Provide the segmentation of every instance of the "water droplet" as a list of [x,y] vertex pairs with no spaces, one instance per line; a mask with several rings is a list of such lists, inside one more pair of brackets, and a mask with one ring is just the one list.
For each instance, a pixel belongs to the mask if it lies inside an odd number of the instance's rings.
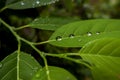
[[96,32],[97,35],[101,33],[100,32]]
[[70,38],[74,38],[75,35],[74,34],[70,34],[69,36]]
[[21,5],[25,5],[25,3],[23,2],[21,2]]
[[90,32],[88,32],[87,35],[90,36],[93,34]]
[[0,68],[4,67],[3,66],[3,65],[0,61]]
[[56,39],[57,41],[61,41],[62,39],[62,37],[61,36],[57,36]]
[[36,1],[36,4],[39,4],[40,2],[41,1]]

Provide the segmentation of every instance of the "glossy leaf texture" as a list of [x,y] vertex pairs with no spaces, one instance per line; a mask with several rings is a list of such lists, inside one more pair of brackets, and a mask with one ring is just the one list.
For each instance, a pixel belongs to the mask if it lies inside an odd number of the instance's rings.
[[39,29],[48,30],[53,30],[53,31],[59,28],[63,25],[68,23],[80,20],[81,19],[71,18],[62,18],[48,17],[41,18],[43,17],[41,17],[36,19],[31,23],[27,25],[31,26],[30,27]]
[[67,47],[81,47],[87,43],[88,42],[96,39],[108,37],[112,37],[110,38],[115,37],[120,38],[120,29],[119,24],[120,26],[120,20],[108,19],[94,19],[96,20],[91,20],[79,21],[68,24],[65,25],[56,30],[50,38],[49,41],[49,43],[56,46]]
[[[19,65],[17,64],[18,62],[17,60],[18,56],[17,52],[15,52],[9,55],[4,59],[0,62],[0,66],[1,64],[0,69],[0,80],[17,80],[17,76],[21,77],[20,78],[20,80],[31,80],[32,76],[35,75],[35,74],[38,70],[42,68],[39,64],[33,57],[26,53],[22,52],[20,53],[19,60]],[[19,75],[18,73],[19,70]],[[18,68],[20,69],[17,69]]]
[[104,38],[102,39],[95,40],[93,41],[88,43],[80,50],[80,54],[84,61],[90,63],[92,69],[91,69],[94,79],[95,80],[107,80],[105,79],[112,80],[120,80],[120,38]]
[[56,2],[60,0],[7,0],[6,3],[6,7],[12,9],[24,9],[33,8],[45,5],[48,5]]
[[[66,70],[62,68],[53,66],[49,66],[48,69],[49,67],[50,80],[77,80],[71,73]],[[46,69],[44,68],[42,69],[40,69],[33,78],[32,80],[48,80],[47,77],[46,73]]]

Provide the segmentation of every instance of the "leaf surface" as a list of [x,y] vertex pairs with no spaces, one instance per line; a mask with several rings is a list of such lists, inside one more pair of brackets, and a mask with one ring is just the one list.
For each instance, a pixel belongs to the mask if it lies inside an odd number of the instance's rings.
[[[21,80],[31,80],[32,76],[35,75],[35,74],[41,67],[37,61],[31,56],[23,52],[20,53],[19,60],[19,65],[17,64],[17,60],[18,56],[17,52],[15,52],[11,54],[4,59],[0,62],[2,66],[1,65],[0,72],[0,80],[17,80],[17,76],[19,76]],[[19,70],[19,75],[18,73]],[[18,68],[20,69],[17,69]]]
[[88,42],[96,39],[108,37],[112,37],[110,38],[115,37],[120,38],[120,25],[119,27],[120,23],[120,20],[106,19],[94,19],[96,20],[91,20],[79,21],[68,24],[63,26],[56,30],[50,38],[49,40],[51,41],[49,43],[56,46],[67,47],[81,47],[87,43]]
[[94,79],[95,80],[107,80],[105,79],[112,80],[120,80],[120,39],[114,38],[105,38],[103,39],[99,39],[88,43],[80,50],[80,54],[83,59],[84,60],[89,63],[90,63],[92,69],[91,69]]
[[6,7],[12,9],[22,9],[33,8],[45,5],[51,4],[56,2],[60,0],[7,0],[6,3]]
[[[71,73],[66,70],[62,68],[53,66],[49,66],[48,69],[49,67],[49,72],[51,80],[77,80]],[[42,69],[40,69],[33,78],[32,80],[47,80],[46,69],[44,68]]]
[[70,18],[60,18],[50,17],[46,17],[44,18],[39,18],[35,19],[32,23],[29,24],[30,27],[39,29],[48,30],[55,30],[59,28],[63,25],[71,22],[79,20],[80,19]]

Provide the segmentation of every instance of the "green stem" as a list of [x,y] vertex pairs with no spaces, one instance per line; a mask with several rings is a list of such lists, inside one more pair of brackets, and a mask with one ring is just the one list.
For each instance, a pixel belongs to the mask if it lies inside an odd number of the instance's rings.
[[2,7],[4,8],[0,9],[0,12],[4,11],[4,10],[8,8],[6,7]]
[[36,45],[44,44],[52,41],[56,41],[55,40],[51,40],[42,42],[37,43],[31,42],[19,36],[14,30],[18,30],[23,28],[28,27],[28,25],[18,28],[16,28],[12,27],[5,22],[0,18],[0,22],[4,24],[12,33],[16,38],[19,38],[27,43],[31,44]]
[[47,41],[40,42],[34,43],[32,44],[36,45],[39,45],[51,42],[56,41],[54,40],[49,40]]
[[20,37],[21,40],[28,44],[38,53],[39,53],[39,54],[43,59],[45,64],[46,72],[48,80],[52,80],[50,78],[49,70],[46,58],[44,54],[32,44],[30,44],[32,43],[28,41],[23,38]]
[[25,25],[17,28],[13,28],[14,30],[18,30],[29,27],[29,25]]
[[[43,54],[40,50],[35,47],[34,45],[38,45],[47,43],[52,41],[56,41],[54,40],[50,40],[42,42],[36,43],[31,42],[21,37],[14,31],[15,29],[16,28],[14,28],[10,26],[0,18],[0,22],[4,24],[12,33],[17,39],[18,43],[18,48],[17,63],[17,80],[19,80],[19,59],[20,53],[21,41],[20,40],[24,41],[26,43],[32,47],[35,51],[39,53],[39,54],[43,59],[45,64],[46,72],[48,80],[52,80],[50,78],[49,70],[47,62],[45,55],[44,56],[45,53]],[[75,55],[80,56],[77,52],[76,54],[74,53],[70,53],[66,54],[68,53],[62,54],[53,54],[47,53],[49,54],[46,54],[46,56],[50,56],[55,57],[63,58],[74,62],[82,64],[86,66],[91,69],[91,66],[81,60],[79,60],[68,57],[67,56],[71,55]],[[16,29],[17,30],[27,27],[28,26],[25,26],[21,27]]]
[[12,29],[12,27],[5,22],[0,18],[0,22],[4,24],[12,33],[17,39],[19,37],[16,32]]
[[72,61],[76,63],[82,64],[89,68],[90,69],[92,69],[90,65],[86,63],[81,59],[74,59],[66,56],[73,55],[81,56],[77,53],[70,53],[58,54],[53,54],[47,53],[44,55],[48,56],[57,57],[66,59]]
[[44,54],[38,49],[33,45],[33,43],[21,37],[13,30],[15,28],[13,28],[5,22],[0,18],[0,22],[4,24],[12,33],[17,39],[18,43],[18,49],[17,62],[17,80],[19,80],[19,62],[20,58],[19,60],[20,53],[21,41],[19,40],[21,40],[28,44],[37,52],[38,52],[43,59],[45,64],[46,72],[48,79],[48,80],[52,80],[50,78],[48,66],[46,58]]
[[35,46],[31,45],[32,48],[40,54],[44,61],[46,70],[47,79],[50,80],[51,80],[50,78],[50,74],[49,71],[50,73],[48,66],[46,58],[44,54],[45,53],[40,52],[40,50],[38,50]]
[[19,80],[20,79],[19,74],[19,64],[20,58],[19,60],[20,55],[20,51],[21,43],[19,36],[20,35],[16,35],[18,34],[12,29],[12,27],[5,22],[1,19],[0,18],[0,22],[4,24],[12,33],[17,39],[18,43],[18,49],[17,54],[18,52],[17,59],[17,80]]
[[19,69],[20,63],[20,54],[21,42],[19,38],[17,38],[18,44],[18,49],[17,54],[18,52],[17,57],[17,80],[20,80],[20,75],[19,77],[20,73],[20,69],[19,71],[20,67]]

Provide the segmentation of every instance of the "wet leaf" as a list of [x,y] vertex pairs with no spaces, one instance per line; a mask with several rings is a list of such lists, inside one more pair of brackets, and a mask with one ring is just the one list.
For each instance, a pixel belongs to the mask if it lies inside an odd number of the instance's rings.
[[[21,52],[19,56],[18,56],[17,52],[15,52],[9,55],[4,59],[0,62],[0,80],[17,80],[18,77],[18,75],[21,80],[31,80],[32,76],[35,75],[35,74],[41,67],[37,61],[31,56],[26,53],[22,52]],[[19,57],[19,62],[18,60]]]
[[12,9],[22,9],[33,8],[45,5],[51,4],[56,2],[60,0],[7,0],[6,3],[6,7]]
[[35,19],[32,23],[28,24],[30,27],[39,29],[48,30],[53,30],[53,31],[61,27],[62,25],[72,22],[79,20],[80,19],[72,18],[60,18],[50,17],[47,17],[43,18],[39,18]]
[[[81,47],[83,46],[88,42],[96,39],[109,37],[114,38],[114,37],[116,38],[120,38],[120,29],[119,24],[120,26],[120,20],[108,19],[94,19],[96,20],[91,20],[79,21],[64,25],[60,28],[56,30],[50,38],[49,41],[49,43],[56,46],[67,47]],[[58,36],[62,38],[61,39],[60,41],[56,40],[56,39]],[[72,39],[70,36],[71,34],[75,36],[73,37],[72,35]]]
[[[50,79],[53,80],[77,80],[71,73],[66,70],[62,68],[53,66],[49,66],[48,69],[49,67],[49,72],[48,71],[47,74],[48,72],[50,76]],[[47,78],[46,72],[46,69],[44,68],[42,69],[40,69],[33,78],[32,80],[49,80]]]

